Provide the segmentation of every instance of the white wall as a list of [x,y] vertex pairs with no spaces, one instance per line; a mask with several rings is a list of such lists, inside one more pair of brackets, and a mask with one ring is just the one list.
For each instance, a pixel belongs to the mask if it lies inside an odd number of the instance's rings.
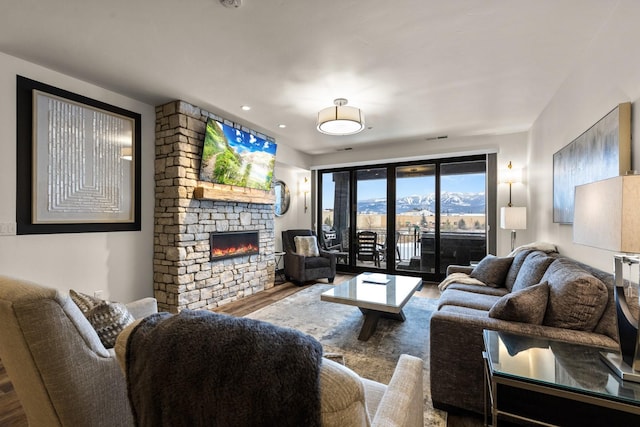
[[[311,228],[311,210],[309,200],[307,201],[309,208],[305,214],[304,209],[304,197],[300,189],[300,182],[304,176],[309,176],[310,174],[308,170],[278,162],[276,162],[274,174],[275,178],[285,182],[289,188],[290,194],[290,206],[288,211],[283,215],[279,217],[275,217],[275,251],[282,251],[281,233],[283,230],[296,229]],[[278,146],[278,151],[280,150],[280,146]]]
[[561,253],[607,271],[612,271],[612,253],[578,245],[572,244],[572,225],[554,224],[552,215],[553,171],[552,157],[555,152],[569,143],[595,123],[618,104],[624,102],[633,102],[632,111],[632,169],[640,169],[640,134],[636,124],[640,122],[640,112],[636,104],[640,96],[640,57],[637,53],[640,36],[640,27],[637,23],[640,12],[640,1],[622,0],[611,17],[604,17],[603,27],[594,32],[594,40],[573,72],[559,89],[530,131],[528,156],[529,172],[528,179],[531,183],[530,204],[533,208],[530,223],[534,229],[536,239],[557,243]]
[[91,294],[97,290],[103,290],[105,298],[127,302],[141,297],[153,295],[153,262],[154,154],[155,111],[154,107],[7,55],[0,53],[0,155],[0,223],[16,223],[16,74],[130,110],[142,114],[142,231],[135,232],[85,233],[17,236],[0,236],[0,274],[30,280],[65,292],[70,288]]
[[[410,142],[396,145],[392,143],[361,149],[355,148],[350,151],[314,156],[312,169],[360,164],[368,164],[419,159],[450,157],[476,154],[497,153],[498,170],[505,169],[510,160],[515,167],[526,168],[527,133],[519,133],[503,135],[493,135],[453,138],[439,140]],[[528,196],[529,182],[512,186],[512,201],[514,206],[528,206],[528,213],[532,210],[528,202]],[[497,228],[497,255],[505,255],[510,252],[510,231]],[[496,206],[489,207],[499,213],[499,207],[508,205],[509,190],[507,184],[498,184]],[[516,243],[518,245],[530,242],[534,234],[531,229],[518,231]]]

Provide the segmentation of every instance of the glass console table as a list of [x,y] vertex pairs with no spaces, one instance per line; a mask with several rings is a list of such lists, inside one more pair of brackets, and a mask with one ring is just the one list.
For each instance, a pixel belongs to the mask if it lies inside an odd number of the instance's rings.
[[488,388],[485,392],[485,425],[488,420],[487,411],[491,411],[491,425],[496,426],[499,420],[504,420],[550,426],[556,425],[569,426],[640,426],[640,383],[623,382],[601,360],[598,348],[515,334],[484,330],[484,341],[485,376]]

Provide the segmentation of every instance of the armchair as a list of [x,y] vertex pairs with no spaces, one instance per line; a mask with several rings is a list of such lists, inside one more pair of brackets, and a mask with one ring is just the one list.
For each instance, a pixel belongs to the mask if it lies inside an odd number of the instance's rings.
[[[65,426],[133,426],[133,419],[127,395],[126,383],[115,356],[115,350],[105,348],[92,326],[68,295],[64,295],[55,290],[12,278],[0,276],[0,346],[0,356],[26,414],[29,425],[34,427]],[[134,318],[139,318],[158,311],[155,298],[146,298],[127,305]]]
[[[319,248],[317,242],[317,238],[314,232],[309,229],[299,229],[282,231],[282,239],[283,249],[285,253],[284,258],[284,263],[285,277],[299,284],[312,280],[323,278],[327,278],[330,284],[333,282],[336,272],[336,254]],[[312,238],[309,245],[310,251],[306,252],[300,245],[296,245],[296,237],[308,237]],[[315,244],[311,241],[315,238]]]

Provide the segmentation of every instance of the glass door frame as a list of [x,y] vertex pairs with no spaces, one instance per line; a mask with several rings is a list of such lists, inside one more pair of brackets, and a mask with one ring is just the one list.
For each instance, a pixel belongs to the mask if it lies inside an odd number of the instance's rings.
[[[437,267],[440,263],[440,164],[447,163],[477,161],[484,160],[486,168],[485,201],[486,228],[485,234],[487,253],[496,254],[496,226],[497,222],[496,205],[497,181],[497,156],[493,153],[488,154],[418,160],[402,162],[353,166],[322,169],[318,168],[314,173],[317,184],[315,221],[317,234],[322,232],[322,192],[323,174],[342,172],[349,172],[349,224],[357,224],[357,171],[365,169],[387,168],[387,203],[386,226],[387,236],[395,235],[396,225],[396,168],[414,165],[434,164],[436,168],[435,184],[436,200],[435,212],[436,224],[435,254]],[[433,273],[403,270],[396,270],[396,259],[395,242],[386,245],[386,264],[383,269],[373,266],[357,266],[355,258],[356,252],[355,248],[356,226],[351,226],[349,230],[349,255],[347,264],[338,264],[338,271],[357,274],[366,271],[378,271],[390,274],[415,275],[432,282],[442,280],[443,275],[438,272],[439,268]]]

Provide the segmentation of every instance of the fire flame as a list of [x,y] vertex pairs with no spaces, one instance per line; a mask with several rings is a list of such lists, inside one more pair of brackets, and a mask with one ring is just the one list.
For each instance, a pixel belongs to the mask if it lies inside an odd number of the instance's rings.
[[211,251],[212,256],[217,257],[227,256],[234,255],[241,255],[251,253],[255,253],[259,251],[259,249],[256,245],[250,244],[246,244],[248,245],[244,245],[236,247],[235,246],[226,248],[213,248]]

